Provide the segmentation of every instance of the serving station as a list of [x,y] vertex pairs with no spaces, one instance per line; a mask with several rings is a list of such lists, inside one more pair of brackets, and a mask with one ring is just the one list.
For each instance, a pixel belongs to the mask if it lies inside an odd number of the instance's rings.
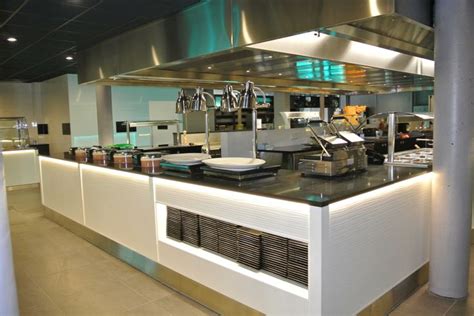
[[396,296],[397,287],[416,287],[428,261],[429,216],[431,189],[431,174],[428,169],[390,166],[368,166],[367,171],[336,178],[302,177],[298,171],[284,170],[276,171],[270,176],[244,181],[237,181],[203,174],[196,176],[170,173],[163,169],[156,173],[148,173],[141,166],[128,169],[112,164],[101,165],[90,161],[76,161],[74,157],[50,157],[40,156],[42,200],[49,216],[99,246],[146,273],[219,312],[242,310],[248,313],[312,315],[317,314],[356,314],[391,299],[390,304],[395,304],[403,298]]

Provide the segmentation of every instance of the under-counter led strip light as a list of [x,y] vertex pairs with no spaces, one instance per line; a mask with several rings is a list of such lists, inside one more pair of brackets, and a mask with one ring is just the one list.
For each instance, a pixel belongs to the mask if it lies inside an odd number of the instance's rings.
[[298,212],[305,215],[309,214],[310,206],[307,204],[266,197],[250,194],[239,192],[193,184],[158,178],[154,178],[155,185],[160,185],[182,191],[188,191],[205,194],[211,196],[239,203],[246,203],[266,207],[271,207],[279,209],[283,209],[287,211]]
[[80,164],[81,169],[99,173],[107,174],[120,177],[143,181],[144,180],[149,181],[149,176],[145,175],[136,174],[128,171],[124,171],[111,169],[100,167],[89,165],[84,164]]
[[368,192],[364,193],[330,204],[329,207],[330,212],[337,211],[345,209],[349,209],[353,205],[365,201],[369,200],[378,199],[380,196],[389,194],[412,185],[422,183],[431,184],[433,173],[429,172],[409,179],[394,183],[378,189]]
[[41,161],[44,161],[50,162],[52,163],[59,164],[70,167],[74,167],[76,168],[78,167],[78,163],[76,162],[69,161],[58,159],[42,156],[39,157],[41,163]]
[[35,150],[37,149],[21,149],[21,150],[3,151],[2,150],[3,155],[15,155],[26,154],[30,154],[37,151]]

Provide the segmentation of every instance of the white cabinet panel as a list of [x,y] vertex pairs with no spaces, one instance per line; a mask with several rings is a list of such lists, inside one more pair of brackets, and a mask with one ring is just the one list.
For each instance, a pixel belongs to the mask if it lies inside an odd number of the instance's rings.
[[81,191],[81,185],[79,168],[78,163],[65,161],[44,157],[40,157],[41,175],[42,201],[43,205],[79,223],[83,224],[83,209]]
[[13,186],[31,184],[39,183],[39,176],[38,155],[37,150],[33,149],[29,150],[23,150],[7,151],[3,152],[4,161],[4,165],[5,179],[6,186]]
[[153,260],[157,262],[156,235],[152,186],[149,177],[132,173],[85,165],[81,165],[85,220],[85,225],[89,228]]
[[288,201],[244,193],[165,179],[155,178],[155,191],[156,201],[163,204],[210,217],[289,238],[307,242],[309,229],[308,224],[310,206],[306,204]]

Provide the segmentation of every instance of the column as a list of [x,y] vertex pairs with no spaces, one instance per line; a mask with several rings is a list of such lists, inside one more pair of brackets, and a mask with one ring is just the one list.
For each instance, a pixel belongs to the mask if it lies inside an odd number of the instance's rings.
[[432,223],[430,269],[430,292],[441,296],[453,298],[462,298],[468,295],[471,219],[471,198],[472,177],[471,158],[474,106],[474,42],[471,37],[474,26],[474,0],[435,0],[435,89],[436,105],[435,110],[433,183],[432,196]]
[[3,167],[3,156],[0,150],[0,229],[0,305],[0,315],[19,315],[15,277],[14,274],[11,243],[9,222],[8,215],[8,209],[7,205]]
[[98,133],[99,145],[109,145],[114,143],[114,125],[112,107],[112,102],[111,87],[103,85],[96,85],[96,95],[97,113]]

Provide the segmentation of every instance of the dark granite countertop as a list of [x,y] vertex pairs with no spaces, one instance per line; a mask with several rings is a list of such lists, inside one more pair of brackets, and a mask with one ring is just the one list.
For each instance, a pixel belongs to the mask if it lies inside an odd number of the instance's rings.
[[[163,172],[158,174],[149,174],[142,172],[140,167],[122,171],[129,172],[200,185],[237,191],[252,194],[303,203],[321,207],[363,193],[367,192],[404,180],[423,174],[431,172],[430,169],[403,167],[391,167],[383,165],[369,165],[367,171],[332,178],[316,177],[302,177],[298,171],[280,170],[277,176],[240,182],[205,176],[172,175]],[[96,165],[100,167],[116,169],[112,163],[107,166]],[[71,161],[72,159],[58,156],[52,158]],[[92,162],[84,164],[94,165]]]
[[285,146],[275,147],[271,149],[258,149],[259,152],[265,152],[284,153],[298,153],[316,151],[321,148],[317,146],[299,145],[291,145],[289,146]]

